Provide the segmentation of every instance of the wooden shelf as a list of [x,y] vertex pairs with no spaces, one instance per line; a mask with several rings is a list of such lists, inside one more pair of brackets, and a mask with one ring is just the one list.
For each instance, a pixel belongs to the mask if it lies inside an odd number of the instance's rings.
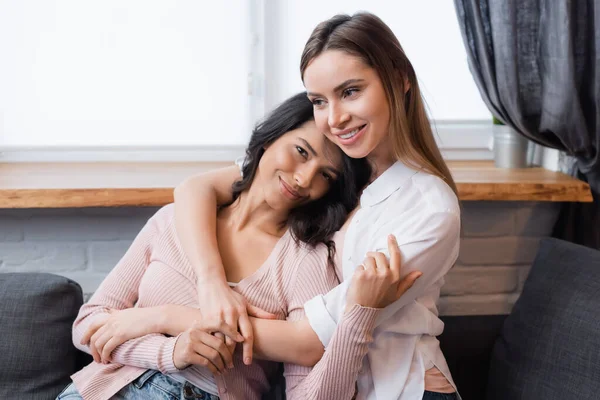
[[[0,163],[0,208],[59,208],[139,206],[161,206],[173,201],[173,188],[185,178],[194,174],[231,164],[230,163],[208,163]],[[470,161],[466,162],[448,162],[458,186],[460,200],[466,201],[486,200],[493,201],[549,201],[592,202],[589,185],[564,174],[539,168],[516,169],[512,170],[495,168],[491,162]]]

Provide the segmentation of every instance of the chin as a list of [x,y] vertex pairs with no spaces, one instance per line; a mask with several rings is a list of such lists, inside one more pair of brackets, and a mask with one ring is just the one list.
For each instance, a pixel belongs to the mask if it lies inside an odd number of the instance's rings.
[[358,159],[367,157],[370,153],[370,149],[364,148],[360,146],[356,147],[351,147],[339,146],[342,150],[347,156],[351,158]]

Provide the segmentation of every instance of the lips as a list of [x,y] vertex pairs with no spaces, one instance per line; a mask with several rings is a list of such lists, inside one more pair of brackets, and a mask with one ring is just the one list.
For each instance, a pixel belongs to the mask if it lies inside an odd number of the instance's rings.
[[302,196],[296,191],[289,186],[283,179],[279,178],[280,182],[280,187],[282,194],[286,197],[291,200],[298,200],[302,198],[304,196]]
[[[362,135],[366,129],[366,124],[361,126],[347,129],[341,132],[335,134],[336,137],[340,144],[348,146],[353,144],[357,142]],[[359,129],[357,133],[352,133]],[[348,137],[351,133],[353,136]],[[342,136],[346,136],[345,138]]]

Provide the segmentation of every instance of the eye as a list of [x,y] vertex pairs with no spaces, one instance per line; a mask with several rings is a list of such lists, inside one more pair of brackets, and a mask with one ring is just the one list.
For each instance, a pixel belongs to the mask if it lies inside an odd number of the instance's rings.
[[334,178],[329,174],[325,172],[322,172],[322,175],[324,179],[328,182],[334,181],[333,180]]
[[325,104],[324,100],[316,98],[317,99],[312,99],[311,102],[312,103],[314,107],[320,107],[324,105]]
[[307,158],[308,156],[308,155],[307,151],[303,149],[303,148],[299,146],[295,146],[297,151],[303,158]]
[[342,93],[343,97],[348,97],[353,95],[359,91],[359,89],[357,88],[346,88]]

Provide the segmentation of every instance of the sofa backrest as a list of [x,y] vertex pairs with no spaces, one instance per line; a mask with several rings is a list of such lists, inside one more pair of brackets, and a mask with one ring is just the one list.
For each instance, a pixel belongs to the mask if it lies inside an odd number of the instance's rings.
[[72,345],[71,334],[72,324],[83,302],[81,287],[75,282],[57,275],[41,273],[0,273],[0,350],[0,399],[20,399],[43,400],[54,399],[70,381],[69,376],[79,368],[81,353]]
[[496,342],[492,356],[487,396],[487,400],[533,400],[600,399],[600,251],[556,239],[543,239],[535,260],[520,297],[504,324],[501,336]]

